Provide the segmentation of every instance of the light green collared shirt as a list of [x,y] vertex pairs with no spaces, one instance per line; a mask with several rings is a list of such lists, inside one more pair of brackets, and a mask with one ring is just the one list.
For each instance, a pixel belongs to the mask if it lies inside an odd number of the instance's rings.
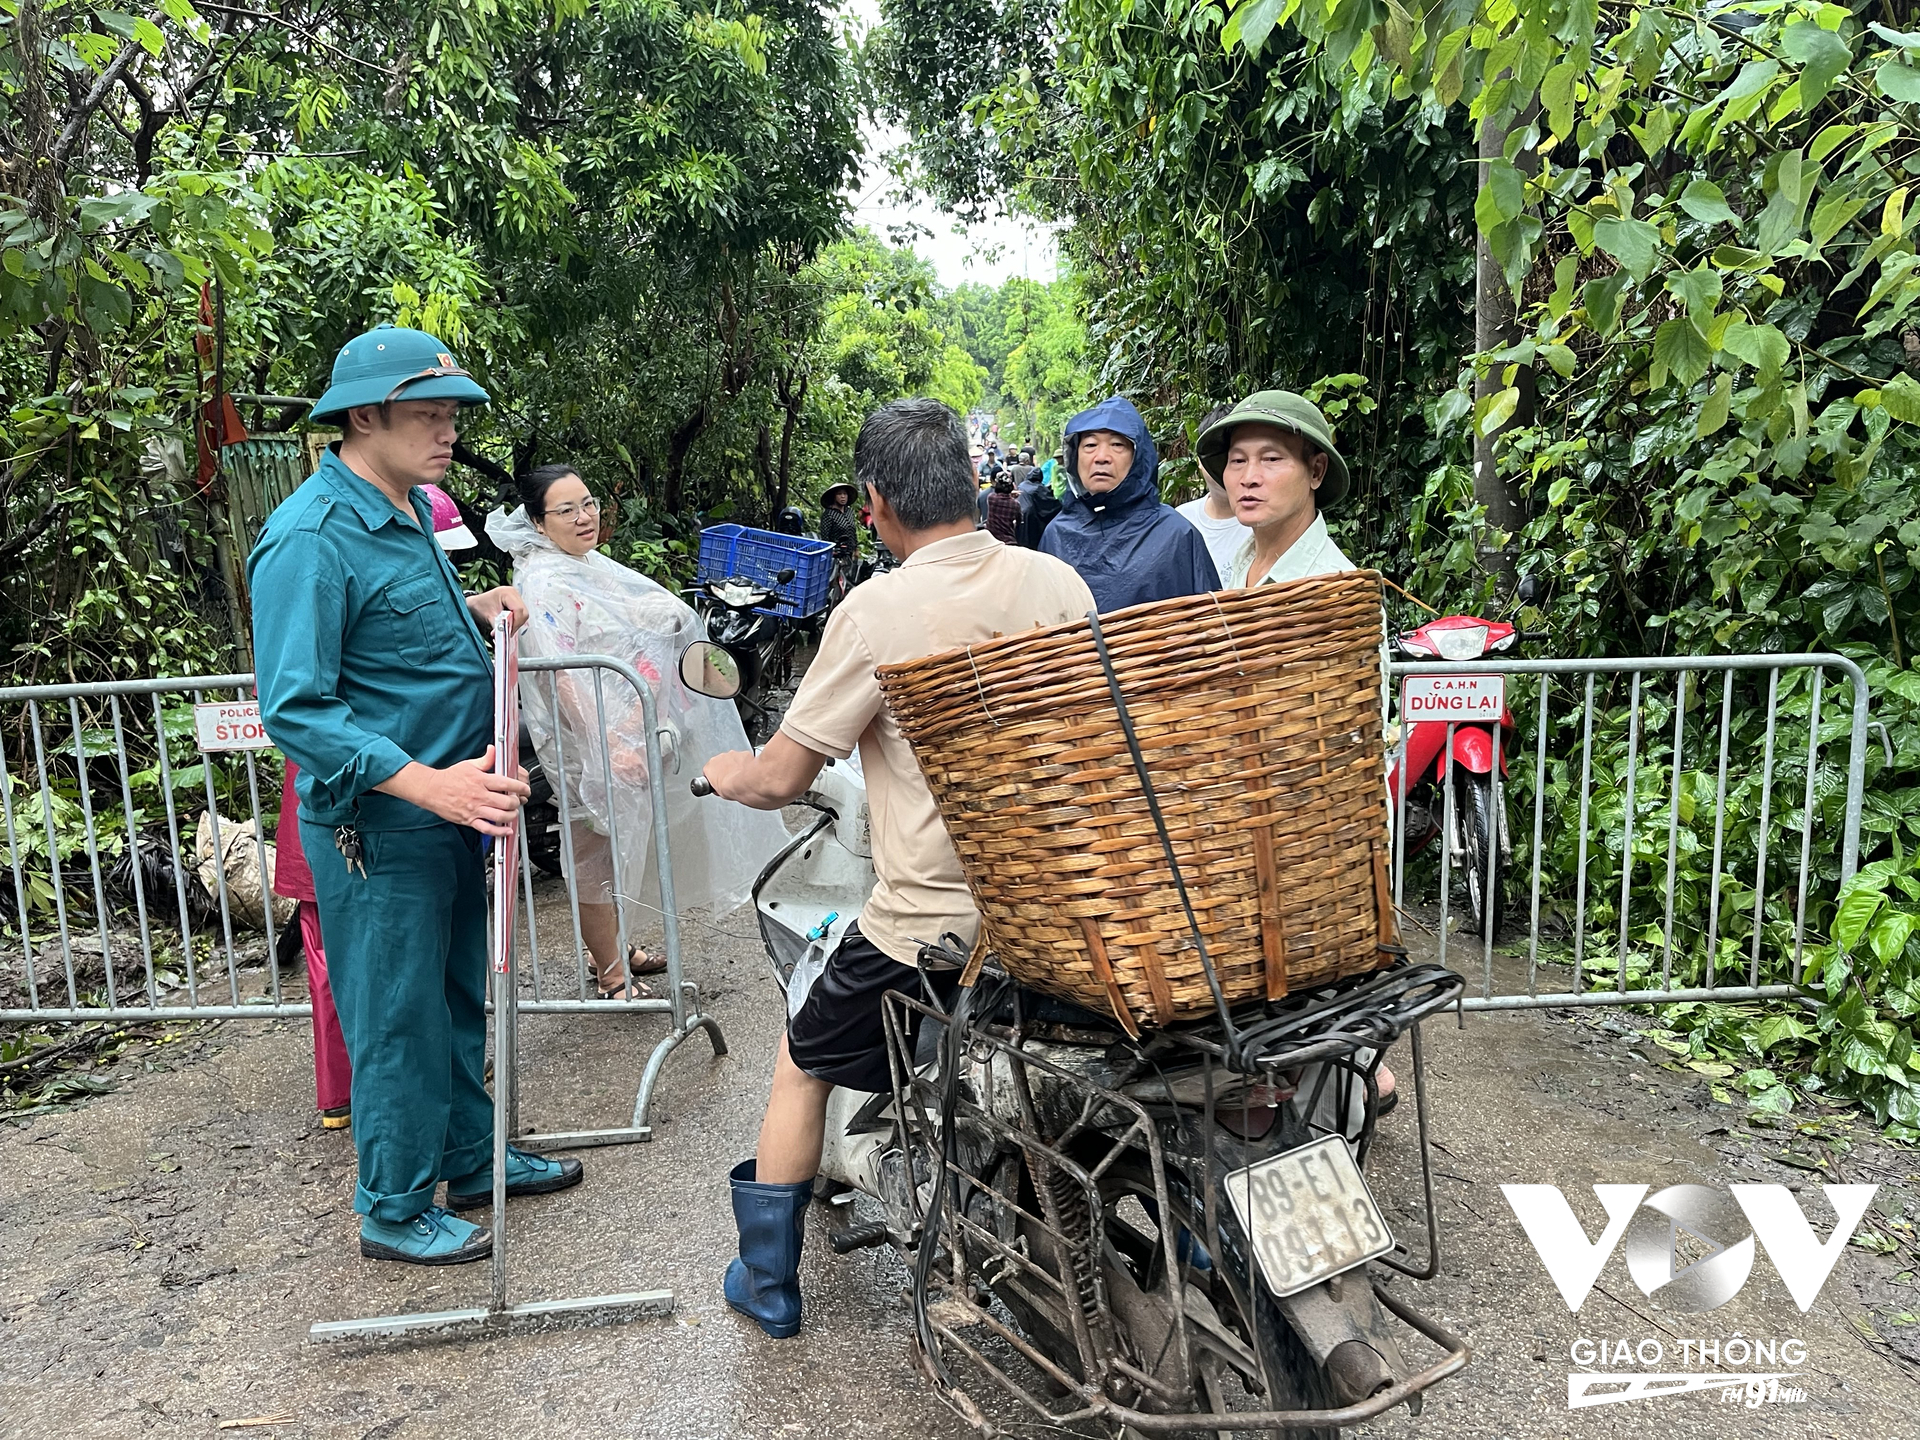
[[[1351,571],[1357,568],[1332,541],[1323,516],[1317,514],[1312,523],[1274,563],[1261,583],[1279,583],[1320,575]],[[1254,562],[1255,544],[1253,533],[1250,529],[1224,578],[1224,589],[1248,588],[1248,576]]]

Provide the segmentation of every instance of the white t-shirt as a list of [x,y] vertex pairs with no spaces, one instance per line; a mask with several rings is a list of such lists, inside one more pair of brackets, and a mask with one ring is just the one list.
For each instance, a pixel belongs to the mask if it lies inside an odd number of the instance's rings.
[[1223,585],[1235,556],[1251,531],[1231,515],[1223,519],[1215,519],[1206,513],[1207,496],[1176,506],[1178,513],[1200,531]]

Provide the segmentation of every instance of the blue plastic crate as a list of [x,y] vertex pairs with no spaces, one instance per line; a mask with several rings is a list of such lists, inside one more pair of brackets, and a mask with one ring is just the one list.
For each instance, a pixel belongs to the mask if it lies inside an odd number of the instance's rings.
[[793,579],[777,587],[781,601],[763,612],[793,618],[807,617],[826,608],[833,561],[833,543],[824,540],[786,535],[734,524],[706,526],[700,534],[697,577],[700,582],[743,576],[772,586],[779,570],[793,569]]

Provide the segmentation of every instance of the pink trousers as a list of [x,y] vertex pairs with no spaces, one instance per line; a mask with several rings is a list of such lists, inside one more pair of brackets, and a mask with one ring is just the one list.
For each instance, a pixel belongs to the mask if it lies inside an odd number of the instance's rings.
[[300,904],[302,943],[305,950],[313,1015],[317,1106],[323,1110],[349,1106],[351,1096],[351,1069],[328,978],[317,905],[310,901]]

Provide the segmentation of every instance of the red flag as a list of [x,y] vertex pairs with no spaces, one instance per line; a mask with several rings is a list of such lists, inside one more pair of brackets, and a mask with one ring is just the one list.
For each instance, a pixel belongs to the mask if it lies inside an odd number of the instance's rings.
[[[211,489],[219,470],[219,448],[249,439],[231,394],[219,394],[205,401],[196,412],[194,425],[197,456],[196,485],[203,495]],[[197,363],[214,359],[216,319],[210,286],[203,282],[199,302],[199,327],[194,340],[200,389],[205,390],[205,378]]]

